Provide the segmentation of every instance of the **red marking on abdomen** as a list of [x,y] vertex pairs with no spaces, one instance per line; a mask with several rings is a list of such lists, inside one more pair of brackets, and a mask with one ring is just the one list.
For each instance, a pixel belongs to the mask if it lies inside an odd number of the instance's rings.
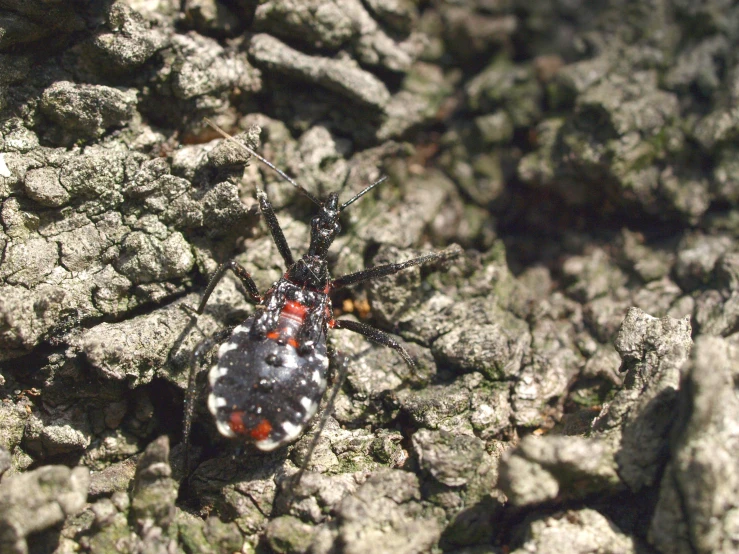
[[257,425],[257,426],[251,429],[247,429],[244,423],[243,418],[245,412],[241,411],[233,411],[229,417],[229,426],[234,433],[242,435],[247,435],[257,441],[262,441],[269,437],[273,426],[265,419],[261,420]]
[[294,348],[298,349],[298,344],[297,340],[293,336],[295,330],[290,328],[291,327],[286,326],[270,332],[266,334],[267,339],[278,341],[282,343],[286,343]]
[[243,420],[244,411],[234,411],[229,415],[229,419],[228,424],[232,431],[237,434],[245,434],[246,430]]
[[287,301],[280,314],[279,319],[279,327],[267,333],[266,338],[276,341],[282,344],[287,344],[298,349],[298,343],[295,337],[297,336],[302,325],[303,325],[308,308],[296,301]]
[[262,441],[268,438],[272,430],[272,426],[266,419],[262,419],[258,425],[249,432],[249,435],[254,439],[258,441]]
[[301,322],[303,321],[307,312],[307,307],[300,303],[296,301],[288,300],[282,309],[281,316]]

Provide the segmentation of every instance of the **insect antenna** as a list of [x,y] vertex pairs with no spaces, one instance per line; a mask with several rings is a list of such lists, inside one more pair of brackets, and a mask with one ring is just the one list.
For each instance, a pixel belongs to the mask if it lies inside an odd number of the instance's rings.
[[373,183],[368,186],[342,205],[339,210],[342,211],[347,207],[363,196],[371,190],[386,180],[387,180],[387,176],[384,176],[379,179]]
[[[291,184],[305,196],[317,205],[322,206],[322,202],[319,200],[312,194],[277,167],[248,146],[238,141],[208,118],[204,118],[204,121],[223,137],[243,149],[280,175],[285,180]],[[364,193],[364,190],[360,195]]]

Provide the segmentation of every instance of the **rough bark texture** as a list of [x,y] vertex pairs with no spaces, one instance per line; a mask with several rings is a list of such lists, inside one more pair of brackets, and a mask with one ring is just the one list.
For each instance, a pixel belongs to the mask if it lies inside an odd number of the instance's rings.
[[[0,0],[0,553],[100,552],[525,553],[731,553],[739,549],[739,228],[739,6],[721,0],[549,1],[277,0],[99,1]],[[264,291],[285,271],[255,204],[255,188],[266,189],[295,255],[303,254],[314,207],[278,176],[211,131],[205,117],[234,133],[320,198],[337,189],[345,199],[385,173],[391,179],[348,209],[330,258],[334,276],[460,244],[466,253],[446,268],[416,268],[348,290],[333,299],[338,311],[398,336],[418,363],[412,373],[396,353],[345,331],[331,333],[328,342],[348,360],[348,377],[299,485],[292,479],[306,457],[315,427],[289,447],[266,453],[221,439],[205,406],[207,381],[201,373],[188,469],[180,426],[192,350],[203,338],[245,319],[253,310],[233,275],[223,279],[200,318],[191,315],[218,264],[235,256]]]

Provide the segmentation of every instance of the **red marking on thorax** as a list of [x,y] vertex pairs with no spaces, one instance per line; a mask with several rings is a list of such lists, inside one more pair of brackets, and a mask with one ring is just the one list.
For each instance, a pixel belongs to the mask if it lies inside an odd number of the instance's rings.
[[266,338],[286,343],[294,348],[298,349],[298,341],[294,338],[299,328],[303,324],[308,311],[308,307],[297,301],[287,300],[280,313],[281,325],[278,329],[271,331],[266,334]]
[[285,304],[282,310],[281,315],[287,318],[302,322],[307,312],[307,307],[300,303],[296,301],[288,300]]

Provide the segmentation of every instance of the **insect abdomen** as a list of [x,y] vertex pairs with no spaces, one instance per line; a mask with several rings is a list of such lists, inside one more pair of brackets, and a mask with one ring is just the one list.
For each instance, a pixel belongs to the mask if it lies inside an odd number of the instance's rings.
[[228,437],[240,437],[253,442],[261,450],[271,450],[295,440],[316,413],[327,384],[326,378],[328,366],[325,337],[316,343],[313,349],[303,355],[298,354],[297,336],[302,322],[288,311],[280,315],[278,327],[264,338],[254,337],[250,332],[253,316],[235,328],[229,340],[220,346],[217,361],[208,374],[211,387],[208,405],[220,433]]

